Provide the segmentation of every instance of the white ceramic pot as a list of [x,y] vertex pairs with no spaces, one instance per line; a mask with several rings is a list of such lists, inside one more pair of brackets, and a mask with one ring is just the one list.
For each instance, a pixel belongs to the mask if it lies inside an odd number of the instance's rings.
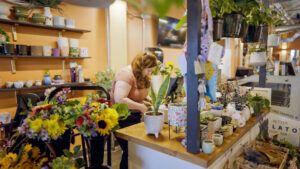
[[29,80],[25,82],[25,86],[28,87],[28,88],[33,86],[33,81],[31,80]]
[[187,107],[186,103],[170,103],[168,107],[168,119],[171,126],[184,127],[186,127],[187,123]]
[[73,19],[66,19],[65,22],[67,28],[75,28],[75,20]]
[[24,82],[20,81],[16,81],[18,82],[14,82],[14,87],[18,89],[22,88],[24,86]]
[[52,26],[53,26],[53,17],[51,12],[51,8],[49,7],[44,7],[44,15],[46,18],[45,25]]
[[65,21],[64,17],[60,16],[57,16],[53,17],[53,25],[59,27],[65,27]]
[[205,154],[209,154],[213,153],[213,152],[215,148],[215,146],[213,140],[204,140],[202,143],[202,149]]
[[267,53],[265,52],[254,52],[250,55],[250,59],[249,64],[250,64],[254,66],[262,66],[266,64],[267,60]]
[[52,47],[50,46],[43,46],[43,56],[51,56],[52,54]]
[[159,133],[162,129],[163,127],[164,117],[163,113],[160,112],[159,115],[153,115],[152,112],[146,112],[144,115],[144,122],[146,130],[146,133],[149,134],[154,134],[157,139],[159,135]]
[[159,75],[153,75],[151,78],[151,86],[153,89],[156,95],[158,93],[162,83],[163,83],[164,77],[165,76]]
[[42,81],[40,80],[36,80],[35,82],[35,86],[41,86],[42,85]]
[[0,18],[3,19],[10,19],[8,17],[10,14],[10,7],[7,3],[1,2],[0,3]]
[[219,134],[213,134],[213,140],[215,145],[217,146],[221,146],[223,143],[223,135]]
[[80,49],[80,57],[88,57],[89,53],[88,55],[88,48],[83,47],[81,48]]
[[3,124],[9,124],[11,121],[11,113],[7,112],[2,112],[4,113],[0,113],[0,122]]
[[12,88],[14,84],[14,82],[6,82],[6,88]]
[[222,127],[222,118],[218,117],[215,117],[217,118],[213,121],[208,121],[208,132],[213,133],[214,133]]

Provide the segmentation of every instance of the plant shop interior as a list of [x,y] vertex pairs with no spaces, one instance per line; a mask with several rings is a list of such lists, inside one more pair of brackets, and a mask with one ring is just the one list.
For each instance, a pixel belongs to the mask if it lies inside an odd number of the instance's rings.
[[0,0],[0,169],[30,169],[34,168],[51,169],[228,169],[300,169],[300,66],[300,1],[296,0]]

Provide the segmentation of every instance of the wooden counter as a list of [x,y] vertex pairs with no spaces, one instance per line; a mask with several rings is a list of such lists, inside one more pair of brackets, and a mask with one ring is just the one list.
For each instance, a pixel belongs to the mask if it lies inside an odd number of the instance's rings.
[[[154,135],[147,135],[145,131],[144,123],[140,123],[126,128],[120,129],[116,131],[116,135],[131,142],[144,146],[169,155],[200,166],[206,168],[207,168],[212,164],[222,155],[228,150],[248,132],[259,122],[255,117],[252,117],[243,128],[239,128],[235,131],[233,135],[229,137],[224,139],[224,144],[220,147],[216,147],[215,151],[211,155],[203,154],[205,153],[194,154],[187,152],[185,147],[182,146],[181,141],[184,137],[184,134],[177,134],[171,131],[171,139],[169,139],[168,125],[165,125],[163,129],[160,133],[159,138],[155,139]],[[267,115],[265,113],[263,116]]]

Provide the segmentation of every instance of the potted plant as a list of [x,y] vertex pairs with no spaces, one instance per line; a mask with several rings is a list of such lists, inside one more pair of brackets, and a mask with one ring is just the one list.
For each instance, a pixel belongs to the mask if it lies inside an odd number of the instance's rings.
[[[230,21],[230,14],[235,11],[237,10],[236,6],[233,0],[210,0],[210,5],[211,11],[213,18],[213,37],[214,41],[220,40],[223,35],[225,34],[227,35],[229,30],[228,29],[228,24],[236,24],[234,23],[228,23],[232,21]],[[224,20],[225,14],[227,19],[225,20],[227,21],[225,25]],[[226,33],[223,31],[227,31]]]
[[153,87],[151,87],[151,90],[150,95],[152,100],[152,104],[153,110],[151,111],[146,112],[144,115],[144,119],[146,131],[147,134],[154,134],[157,139],[163,126],[164,116],[165,115],[161,112],[159,112],[159,108],[165,98],[165,97],[167,93],[170,81],[170,75],[167,75],[160,87],[158,93],[155,93]]
[[270,108],[270,101],[267,99],[263,97],[256,94],[257,95],[248,97],[247,102],[248,106],[251,106],[252,107],[254,111],[254,115],[256,116],[260,114],[262,111],[263,110],[269,110]]
[[19,6],[14,6],[14,13],[16,17],[17,20],[20,21],[26,22],[28,18],[29,13],[29,9],[28,7],[17,5]]
[[44,16],[46,20],[45,19],[45,24],[48,25],[52,26],[53,24],[53,17],[51,11],[51,9],[56,9],[60,11],[62,11],[62,9],[58,6],[60,5],[62,1],[60,0],[31,0],[31,4],[35,7],[41,8],[40,7],[44,8]]
[[7,54],[9,53],[7,43],[8,43],[10,39],[7,33],[0,27],[0,54]]

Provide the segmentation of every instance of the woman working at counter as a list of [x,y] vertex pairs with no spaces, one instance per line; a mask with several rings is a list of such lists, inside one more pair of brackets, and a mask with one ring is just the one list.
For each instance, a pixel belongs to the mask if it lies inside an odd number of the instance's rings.
[[[119,122],[120,128],[127,127],[141,122],[142,113],[146,112],[148,110],[147,103],[147,99],[148,93],[150,86],[150,80],[153,69],[157,65],[157,61],[156,56],[150,53],[141,53],[135,57],[130,66],[125,67],[120,70],[116,75],[113,86],[112,91],[112,101],[115,103],[126,103],[131,111],[131,115],[125,120],[120,120]],[[120,165],[120,169],[128,169],[128,144],[126,140],[120,138],[116,138],[123,151],[122,158]]]

